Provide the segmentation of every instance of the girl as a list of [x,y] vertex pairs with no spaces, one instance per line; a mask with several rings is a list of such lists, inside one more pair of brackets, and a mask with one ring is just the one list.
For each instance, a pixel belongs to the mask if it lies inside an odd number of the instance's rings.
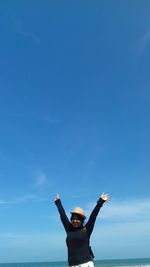
[[72,267],[94,267],[93,260],[94,256],[90,247],[90,238],[98,213],[104,202],[109,201],[110,199],[109,195],[103,193],[100,197],[95,207],[91,213],[89,219],[85,225],[84,221],[86,217],[85,214],[84,210],[79,207],[76,207],[71,213],[71,217],[69,222],[69,220],[62,205],[61,201],[58,194],[54,199],[54,201],[58,209],[62,223],[66,231],[67,235],[66,239],[66,243],[68,250],[68,265]]

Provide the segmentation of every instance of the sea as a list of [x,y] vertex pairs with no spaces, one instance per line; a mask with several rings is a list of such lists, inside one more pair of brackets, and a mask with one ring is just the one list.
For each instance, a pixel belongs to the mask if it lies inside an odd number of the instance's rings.
[[[150,258],[140,258],[136,259],[123,259],[103,260],[95,261],[94,263],[95,267],[150,267]],[[62,262],[58,261],[60,262],[38,262],[20,263],[0,263],[0,267],[68,267],[67,262]]]

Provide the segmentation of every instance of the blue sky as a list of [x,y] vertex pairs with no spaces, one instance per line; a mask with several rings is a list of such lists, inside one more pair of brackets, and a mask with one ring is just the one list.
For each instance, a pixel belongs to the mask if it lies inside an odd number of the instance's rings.
[[149,257],[150,237],[150,178],[150,74],[150,2],[145,0],[139,1],[56,1],[1,1],[0,6],[0,30],[1,34],[0,49],[0,202],[0,262],[41,261],[66,260],[65,233],[61,224],[53,199],[56,193],[60,194],[62,200],[68,216],[75,206],[82,206],[88,215],[94,206],[101,193],[105,192],[111,194],[111,202],[103,207],[96,223],[91,242],[96,259],[128,258],[137,257]]

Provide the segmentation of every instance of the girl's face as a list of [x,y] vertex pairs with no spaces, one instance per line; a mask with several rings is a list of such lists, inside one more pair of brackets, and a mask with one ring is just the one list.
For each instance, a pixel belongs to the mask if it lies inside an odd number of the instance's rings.
[[71,218],[71,222],[73,226],[73,227],[78,228],[83,224],[83,220],[82,217],[76,214],[72,214]]

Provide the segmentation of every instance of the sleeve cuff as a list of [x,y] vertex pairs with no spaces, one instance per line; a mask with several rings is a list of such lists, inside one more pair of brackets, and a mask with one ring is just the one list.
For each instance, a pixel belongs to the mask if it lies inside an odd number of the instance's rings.
[[102,206],[104,203],[106,201],[101,198],[99,198],[99,200],[97,202],[98,205]]
[[56,200],[55,201],[56,206],[61,202],[60,199],[58,199]]

